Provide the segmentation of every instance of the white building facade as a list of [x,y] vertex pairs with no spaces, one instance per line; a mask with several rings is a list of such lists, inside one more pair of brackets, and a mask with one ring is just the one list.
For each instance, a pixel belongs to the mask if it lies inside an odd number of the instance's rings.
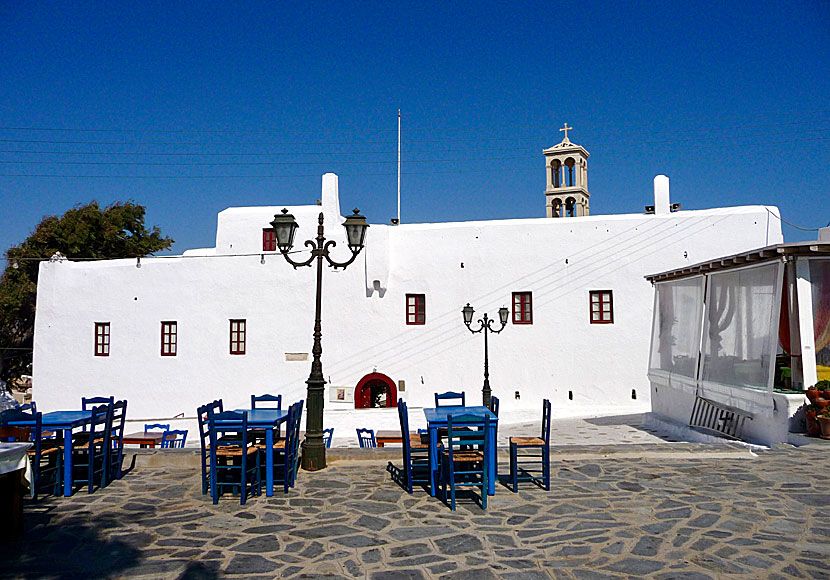
[[[510,308],[510,320],[502,333],[489,336],[490,384],[501,402],[502,417],[537,421],[542,398],[550,398],[556,416],[615,414],[650,410],[648,370],[653,290],[645,275],[784,241],[778,223],[763,206],[668,212],[667,178],[659,178],[657,213],[398,225],[371,224],[361,256],[345,270],[326,269],[323,276],[322,357],[326,386],[325,426],[336,426],[335,437],[354,437],[354,427],[397,428],[395,409],[355,409],[365,404],[390,404],[401,396],[412,408],[433,406],[433,392],[466,391],[468,402],[480,402],[483,377],[483,337],[467,331],[460,310],[469,302],[476,310],[475,321],[486,312],[494,319],[501,305]],[[187,251],[181,256],[93,262],[43,262],[40,267],[35,335],[33,395],[43,410],[79,407],[81,396],[110,395],[129,400],[129,420],[193,418],[197,405],[222,397],[226,408],[248,408],[250,394],[283,394],[283,405],[305,397],[313,343],[315,269],[293,269],[269,242],[270,222],[283,205],[230,209],[219,213],[215,248]],[[335,260],[348,258],[336,175],[325,174],[321,205],[287,207],[300,225],[293,250],[307,252],[301,242],[315,237],[318,213],[324,214],[327,238],[338,241],[332,253]],[[411,412],[411,428],[419,426],[422,414]],[[552,179],[548,175],[547,208],[550,216]],[[576,186],[588,188],[583,172]],[[386,385],[384,394],[371,388]]]

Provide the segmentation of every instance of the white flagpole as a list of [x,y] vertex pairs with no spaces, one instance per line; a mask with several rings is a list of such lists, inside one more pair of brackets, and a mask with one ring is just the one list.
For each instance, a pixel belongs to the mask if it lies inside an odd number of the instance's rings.
[[398,224],[400,224],[400,198],[401,176],[401,113],[399,108],[398,115],[398,152],[397,175],[397,216]]

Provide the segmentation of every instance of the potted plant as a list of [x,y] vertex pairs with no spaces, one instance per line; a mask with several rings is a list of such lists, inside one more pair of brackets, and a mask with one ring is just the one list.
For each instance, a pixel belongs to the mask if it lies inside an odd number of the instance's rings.
[[824,439],[830,439],[830,408],[826,408],[817,415],[817,421],[820,427],[820,436]]
[[807,427],[807,436],[821,436],[821,428],[817,419],[820,409],[818,405],[813,403],[806,406],[805,411],[805,416]]
[[830,401],[830,380],[824,380],[818,381],[814,387],[819,397]]

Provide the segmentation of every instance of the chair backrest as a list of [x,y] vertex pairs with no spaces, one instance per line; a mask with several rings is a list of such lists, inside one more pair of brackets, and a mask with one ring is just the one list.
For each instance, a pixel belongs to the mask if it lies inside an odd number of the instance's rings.
[[299,452],[300,438],[300,434],[302,419],[302,412],[304,404],[304,400],[301,400],[295,403],[296,409],[295,424],[294,428],[295,434],[294,445],[295,465],[295,469],[298,464],[300,456]]
[[112,405],[114,404],[114,396],[110,396],[108,397],[82,397],[81,401],[82,403],[82,411],[90,410],[94,406],[103,404]]
[[[42,413],[38,412],[27,412],[18,408],[5,410],[0,416],[0,441],[15,442],[34,442],[35,451],[39,456],[42,434]],[[30,422],[30,425],[20,426],[7,425],[12,421],[23,421]]]
[[483,452],[484,448],[487,443],[487,435],[490,419],[488,414],[483,417],[474,415],[464,414],[463,412],[455,415],[447,415],[447,448],[449,455],[450,463],[453,459],[454,450],[463,447],[479,447]]
[[498,397],[494,396],[491,396],[490,406],[489,408],[492,413],[498,417],[499,413],[499,406],[500,402]]
[[123,440],[124,428],[126,416],[127,404],[127,400],[120,400],[113,404],[112,409],[112,438],[113,448],[118,449],[123,448]]
[[285,476],[290,482],[290,471],[296,463],[296,456],[297,440],[299,433],[297,428],[300,422],[298,415],[299,407],[297,402],[289,406],[288,413],[288,417],[286,423],[286,435],[284,457]]
[[20,405],[21,406],[17,408],[20,410],[28,412],[37,412],[37,407],[36,402],[33,400],[28,403]]
[[[260,408],[268,408],[280,410],[282,397],[281,395],[275,395],[266,394],[258,396],[251,395],[251,409]],[[257,403],[277,403],[274,405],[257,405]]]
[[406,403],[400,397],[397,404],[398,410],[402,441],[403,467],[407,474],[407,481],[409,486],[411,476],[411,447],[409,437],[408,410]]
[[113,416],[113,405],[104,403],[106,404],[95,406],[91,409],[92,413],[92,420],[89,426],[89,433],[88,446],[90,450],[90,458],[92,455],[92,449],[98,440],[103,439],[105,449],[111,445],[112,426]]
[[374,430],[370,429],[362,428],[357,428],[356,430],[359,444],[361,448],[373,448],[377,446],[375,436]]
[[[443,402],[443,406],[465,406],[465,392],[454,392],[450,391],[443,393],[435,393],[435,406],[437,407],[442,406],[442,400]],[[456,402],[445,402],[448,401],[456,401],[460,399],[460,403]]]
[[170,430],[170,424],[144,424],[144,430],[145,432],[153,430],[157,430],[168,431]]
[[550,400],[544,398],[543,403],[542,432],[541,437],[549,446],[550,436],[551,407]]
[[333,428],[323,429],[323,441],[326,448],[330,448],[333,436]]
[[[247,412],[241,412],[227,411],[217,412],[209,411],[209,432],[211,451],[213,452],[217,447],[238,445],[237,446],[247,447],[248,440],[247,436],[248,432],[247,428],[248,418]],[[228,424],[224,422],[234,421],[234,424]]]
[[184,448],[186,441],[188,430],[170,430],[163,433],[161,444],[161,448]]

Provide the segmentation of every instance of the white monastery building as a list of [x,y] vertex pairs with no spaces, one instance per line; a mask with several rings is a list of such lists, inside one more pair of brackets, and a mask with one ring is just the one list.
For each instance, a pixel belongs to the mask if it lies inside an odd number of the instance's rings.
[[[489,337],[490,384],[501,403],[502,422],[538,420],[542,398],[551,399],[555,416],[585,416],[650,411],[649,358],[654,289],[644,276],[783,242],[780,223],[770,217],[770,207],[752,206],[683,211],[670,203],[667,176],[656,176],[653,206],[642,214],[590,215],[587,170],[588,151],[567,139],[544,151],[546,180],[544,218],[390,225],[371,224],[362,254],[346,270],[327,268],[323,275],[322,360],[326,380],[325,427],[335,426],[335,439],[354,436],[354,427],[398,428],[395,403],[400,396],[413,408],[433,406],[434,392],[465,391],[469,402],[480,402],[483,377],[483,339],[464,326],[461,310],[469,302],[476,310],[474,321],[485,313],[498,320],[498,309],[505,305],[510,312],[506,329]],[[180,256],[89,262],[51,261],[40,264],[33,377],[34,398],[44,410],[79,407],[81,396],[111,395],[129,400],[129,420],[169,419],[182,414],[193,429],[196,406],[222,397],[226,409],[250,407],[250,394],[283,394],[283,405],[305,398],[313,338],[316,268],[292,268],[276,248],[270,223],[284,206],[229,208],[218,214],[215,248],[189,250]],[[336,241],[331,258],[342,261],[349,258],[338,195],[338,176],[323,175],[321,205],[287,207],[299,223],[293,258],[302,260],[309,254],[302,241],[315,238],[319,212],[324,216],[327,239]],[[410,412],[411,429],[421,426],[422,414]],[[360,410],[373,404],[393,408]]]

